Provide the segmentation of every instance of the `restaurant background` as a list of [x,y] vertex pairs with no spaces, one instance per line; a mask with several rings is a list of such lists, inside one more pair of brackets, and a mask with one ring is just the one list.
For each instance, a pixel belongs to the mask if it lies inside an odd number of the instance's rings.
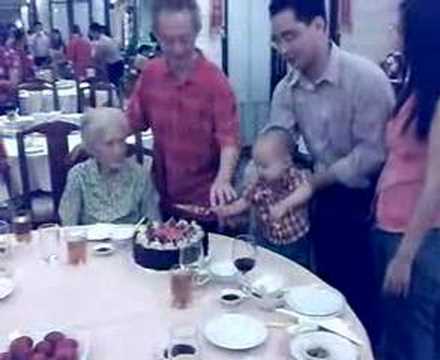
[[[202,10],[203,20],[203,29],[198,41],[198,45],[206,55],[227,73],[231,81],[240,104],[243,143],[252,143],[256,134],[268,117],[270,97],[275,85],[286,69],[270,49],[270,27],[267,9],[269,0],[198,0]],[[9,21],[14,18],[27,29],[37,19],[44,23],[47,30],[51,27],[59,28],[66,40],[69,34],[69,25],[78,24],[85,33],[92,20],[106,25],[110,33],[127,52],[132,51],[139,45],[150,42],[151,25],[150,0],[0,0],[0,21]],[[339,0],[338,6],[349,3],[352,11],[349,15],[352,26],[347,28],[344,24],[337,24],[340,42],[342,47],[370,58],[377,63],[381,62],[394,46],[392,36],[384,36],[396,22],[394,9],[400,0],[363,1],[359,0]],[[211,30],[212,10],[217,2],[223,9],[223,29]],[[328,7],[336,1],[328,0]]]

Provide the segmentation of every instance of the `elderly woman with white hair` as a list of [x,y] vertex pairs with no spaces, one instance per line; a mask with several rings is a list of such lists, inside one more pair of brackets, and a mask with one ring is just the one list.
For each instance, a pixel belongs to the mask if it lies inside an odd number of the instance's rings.
[[154,220],[159,219],[158,202],[158,195],[150,177],[145,170],[132,158],[127,158],[126,138],[129,134],[129,129],[121,110],[110,108],[101,108],[89,111],[85,116],[82,128],[82,142],[91,158],[73,167],[69,172],[66,187],[60,203],[59,213],[63,226],[96,224],[100,222],[126,224],[135,223],[144,216]]

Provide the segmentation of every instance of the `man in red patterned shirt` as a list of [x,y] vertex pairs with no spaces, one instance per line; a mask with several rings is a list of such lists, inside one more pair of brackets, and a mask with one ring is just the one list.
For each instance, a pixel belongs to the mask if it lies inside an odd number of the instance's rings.
[[239,149],[239,124],[235,97],[226,77],[216,66],[207,60],[195,46],[196,39],[201,27],[200,10],[195,0],[159,0],[153,7],[153,26],[163,51],[163,57],[152,60],[142,73],[130,101],[128,112],[129,123],[134,130],[151,128],[154,136],[154,170],[158,189],[161,196],[161,205],[164,218],[171,216],[198,220],[214,231],[216,217],[209,208],[227,203],[237,196],[230,182],[236,166]]

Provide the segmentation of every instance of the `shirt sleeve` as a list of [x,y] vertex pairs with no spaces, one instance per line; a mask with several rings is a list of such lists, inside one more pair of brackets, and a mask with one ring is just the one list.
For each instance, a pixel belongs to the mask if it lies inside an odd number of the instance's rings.
[[214,94],[213,105],[215,132],[216,139],[220,146],[220,147],[231,146],[239,146],[240,128],[236,98],[230,85],[226,77],[219,71],[218,75],[215,78],[215,84],[213,84]]
[[274,126],[279,126],[287,129],[292,135],[295,142],[297,142],[299,138],[298,125],[294,115],[291,91],[286,79],[283,79],[276,87],[273,96],[271,104],[270,117],[269,123],[265,126],[263,130],[269,127]]
[[148,118],[147,113],[148,103],[143,90],[147,81],[147,68],[142,73],[137,82],[134,90],[130,98],[128,107],[127,112],[127,117],[130,127],[135,131],[140,131],[147,130],[150,126],[150,122]]
[[74,41],[70,41],[67,46],[66,49],[66,56],[67,60],[72,61],[70,62],[74,62],[76,61],[75,56],[75,50],[76,44]]
[[148,219],[155,221],[160,221],[161,217],[159,209],[159,195],[153,182],[149,171],[144,177],[142,193],[142,197],[140,207],[140,212],[141,216],[147,216]]
[[349,187],[360,186],[368,186],[364,179],[375,172],[380,170],[381,166],[385,160],[386,153],[385,142],[385,130],[387,121],[391,118],[395,100],[393,90],[388,80],[383,72],[378,68],[358,78],[357,87],[353,95],[355,97],[354,108],[354,118],[352,128],[352,132],[354,147],[350,153],[333,164],[329,169],[341,183]]
[[71,226],[80,225],[81,212],[82,208],[82,196],[80,176],[78,169],[75,167],[69,172],[64,192],[62,196],[59,208],[59,213],[61,220],[63,226]]

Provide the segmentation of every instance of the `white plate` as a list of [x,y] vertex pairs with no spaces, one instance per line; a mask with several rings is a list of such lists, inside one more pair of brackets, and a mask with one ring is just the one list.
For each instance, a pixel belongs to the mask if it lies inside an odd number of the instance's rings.
[[210,265],[209,270],[212,275],[218,280],[226,281],[230,281],[234,280],[238,272],[237,270],[231,261],[218,261],[220,262],[215,262]]
[[111,231],[111,239],[115,241],[120,241],[129,240],[133,238],[134,237],[134,233],[135,227],[131,225],[125,225],[127,226],[122,225],[124,226],[114,226],[112,230]]
[[231,350],[244,350],[256,347],[264,343],[268,336],[268,330],[262,322],[246,315],[236,314],[224,314],[209,321],[205,327],[204,334],[207,340],[219,347]]
[[113,225],[109,224],[95,224],[97,225],[90,226],[87,232],[87,239],[90,241],[102,241],[110,239],[113,229]]
[[110,244],[98,244],[93,247],[93,251],[94,255],[99,256],[108,256],[113,254],[115,250],[114,246]]
[[[90,357],[90,332],[83,330],[74,330],[56,329],[52,329],[58,331],[62,331],[68,338],[72,338],[78,341],[79,347],[79,360],[88,360]],[[53,330],[41,331],[22,331],[16,330],[9,334],[10,335],[0,337],[0,353],[7,351],[10,343],[15,339],[22,336],[30,336],[34,340],[34,344],[44,339],[45,335]]]
[[13,292],[15,288],[15,284],[13,280],[14,279],[3,277],[1,278],[0,279],[0,300],[2,300],[6,298]]
[[326,288],[310,286],[304,286],[300,287],[294,287],[289,289],[285,295],[285,301],[288,307],[300,314],[308,316],[335,316],[340,314],[344,311],[346,302],[342,294],[335,290]]
[[[359,360],[359,352],[357,347],[349,341],[335,334],[322,331],[313,331],[315,332],[300,333],[292,339],[289,345],[291,355],[294,359],[303,360]],[[325,349],[329,356],[325,358],[314,357],[307,354],[307,351],[314,348],[320,348]]]

